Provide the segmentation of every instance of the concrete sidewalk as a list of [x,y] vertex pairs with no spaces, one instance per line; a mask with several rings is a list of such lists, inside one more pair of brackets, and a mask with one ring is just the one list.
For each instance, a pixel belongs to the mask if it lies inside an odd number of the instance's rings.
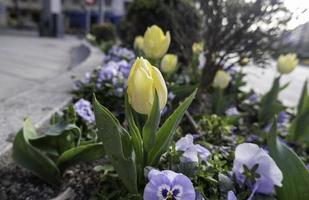
[[41,38],[34,36],[19,36],[15,34],[14,35],[0,34],[0,103],[17,95],[20,93],[30,90],[36,86],[41,84],[67,71],[72,59],[71,54],[73,48],[81,44],[81,41],[73,37],[67,37],[63,39]]
[[56,39],[40,38],[32,36],[28,37],[4,36],[0,34],[0,97],[2,100],[0,103],[0,168],[10,162],[12,142],[16,133],[22,126],[23,118],[28,117],[32,120],[36,127],[40,127],[50,119],[51,115],[60,110],[70,102],[72,97],[71,92],[73,85],[72,76],[79,78],[83,78],[86,72],[92,71],[95,67],[102,63],[102,52],[98,49],[91,46],[85,41],[70,37],[62,39]]
[[[289,83],[289,86],[281,92],[279,94],[279,99],[287,106],[295,107],[298,103],[302,90],[304,84],[307,79],[309,80],[309,67],[302,65],[298,65],[292,73],[282,76],[280,85],[282,86],[287,83]],[[255,65],[244,67],[243,70],[246,74],[245,80],[247,83],[246,91],[251,88],[255,91],[260,94],[264,94],[269,91],[272,85],[273,81],[278,75],[276,68],[276,62],[271,60],[270,66],[264,69],[253,66]]]

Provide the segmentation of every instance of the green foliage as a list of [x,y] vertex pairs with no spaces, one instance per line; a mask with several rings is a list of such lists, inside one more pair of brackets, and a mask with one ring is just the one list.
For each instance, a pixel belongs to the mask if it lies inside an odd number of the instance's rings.
[[196,94],[197,90],[195,90],[192,94],[183,101],[178,107],[168,118],[163,124],[157,132],[156,135],[155,142],[149,153],[148,157],[147,158],[147,163],[151,166],[156,166],[161,156],[168,148],[173,138],[174,133],[180,122],[185,112],[188,108],[192,102]]
[[115,169],[119,177],[131,194],[138,194],[138,187],[143,181],[144,174],[143,169],[147,166],[157,166],[161,156],[168,148],[172,140],[174,133],[184,114],[195,97],[196,89],[191,95],[182,102],[174,112],[163,124],[157,131],[160,120],[159,100],[157,95],[155,95],[154,103],[150,114],[145,121],[145,117],[133,111],[129,103],[127,97],[125,102],[126,108],[126,115],[129,128],[129,133],[123,128],[115,117],[108,109],[103,106],[94,98],[94,108],[98,130],[98,141],[104,141],[104,149],[112,165]]
[[76,118],[73,108],[71,107],[65,111],[63,116],[55,115],[51,120],[54,124],[46,131],[41,135],[36,132],[29,118],[25,120],[22,130],[18,132],[13,145],[13,159],[20,165],[29,170],[48,183],[56,185],[60,182],[62,172],[68,167],[82,161],[86,161],[97,160],[103,156],[103,145],[100,143],[95,143],[83,144],[81,131],[74,123]]
[[304,84],[303,89],[300,100],[299,101],[297,110],[297,114],[294,120],[292,121],[290,129],[290,133],[294,140],[302,140],[309,144],[309,97],[307,85],[308,84],[307,80]]
[[155,96],[151,112],[145,123],[144,127],[143,125],[142,135],[144,147],[145,151],[148,152],[150,151],[154,144],[156,137],[155,138],[156,130],[158,129],[160,121],[160,108],[159,101],[157,93],[156,92]]
[[200,119],[198,123],[201,128],[205,134],[205,139],[208,143],[215,144],[219,144],[217,145],[223,144],[223,140],[228,134],[229,136],[229,126],[226,121],[222,118],[216,115],[210,115],[212,116],[205,115]]
[[277,77],[274,81],[272,87],[269,92],[268,92],[262,97],[260,105],[260,109],[258,114],[259,120],[261,123],[261,125],[264,125],[271,121],[274,117],[277,114],[281,111],[282,111],[286,108],[279,102],[278,101],[278,95],[281,90],[285,89],[288,85],[287,83],[284,87],[280,87],[280,77]]
[[268,145],[270,150],[270,154],[272,158],[273,158],[283,174],[283,187],[276,188],[277,196],[279,200],[289,200],[294,199],[301,200],[305,200],[309,199],[308,187],[309,185],[309,172],[306,168],[304,164],[294,152],[294,151],[278,140],[276,135],[277,133],[277,127],[276,120],[274,120],[273,126],[271,131],[268,137]]
[[131,137],[126,131],[120,124],[113,114],[108,111],[108,109],[103,106],[94,98],[94,107],[96,122],[98,129],[98,141],[104,141],[104,148],[107,155],[110,161],[117,172],[120,178],[130,192],[130,193],[134,194],[138,193],[137,184],[137,178],[135,161],[133,155],[133,146],[131,142]]
[[38,137],[36,132],[29,119],[26,119],[24,122],[23,129],[17,133],[14,141],[13,148],[13,159],[20,165],[26,168],[42,179],[46,181],[51,184],[58,184],[60,180],[60,172],[55,163],[36,148],[30,144],[29,139]]
[[103,23],[105,24],[95,25],[93,26],[91,30],[91,32],[95,37],[98,44],[101,44],[101,42],[108,42],[110,41],[115,42],[116,40],[116,29],[114,25],[110,23]]
[[171,35],[171,41],[170,52],[177,54],[179,57],[181,62],[188,62],[192,54],[191,47],[194,42],[200,41],[201,23],[201,17],[190,1],[186,0],[135,0],[131,3],[126,16],[120,27],[120,36],[125,43],[133,45],[134,38],[138,35],[143,35],[148,26],[155,24],[159,26],[165,31],[170,31]]

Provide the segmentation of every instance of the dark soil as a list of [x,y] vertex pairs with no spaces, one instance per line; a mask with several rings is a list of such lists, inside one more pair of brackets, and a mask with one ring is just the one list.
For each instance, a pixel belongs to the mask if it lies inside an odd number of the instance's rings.
[[30,172],[14,164],[8,166],[0,169],[0,200],[48,200],[54,198],[64,191],[69,187],[73,188],[74,194],[72,199],[77,200],[88,200],[92,194],[96,193],[100,188],[100,178],[99,173],[92,169],[98,165],[103,163],[97,161],[95,162],[87,163],[75,166],[67,170],[63,175],[62,184],[59,186],[52,186],[46,183],[34,175]]

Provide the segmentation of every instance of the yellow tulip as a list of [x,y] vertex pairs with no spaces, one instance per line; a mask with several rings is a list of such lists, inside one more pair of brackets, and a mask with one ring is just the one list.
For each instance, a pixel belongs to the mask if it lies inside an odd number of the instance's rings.
[[171,38],[170,39],[170,34],[168,30],[166,33],[166,35],[164,35],[164,34],[160,27],[159,27],[155,25],[152,26],[147,28],[147,29],[144,35],[144,39],[143,50],[147,57],[151,58],[152,59],[158,59],[162,57],[167,51],[169,47]]
[[143,48],[144,39],[143,36],[136,36],[134,42],[134,49],[142,50]]
[[222,70],[219,70],[216,74],[213,82],[213,86],[216,88],[225,89],[228,85],[231,79],[231,76],[229,74]]
[[287,74],[293,71],[298,64],[298,60],[296,54],[288,54],[286,55],[280,55],[277,61],[277,69],[279,73],[283,74]]
[[161,70],[165,73],[171,73],[175,71],[177,67],[177,63],[178,59],[177,55],[171,54],[166,54],[161,61]]
[[241,58],[241,60],[239,62],[240,65],[243,66],[247,65],[249,63],[249,59],[246,57],[245,57]]
[[194,54],[198,54],[202,52],[204,48],[204,44],[201,42],[197,43],[193,43],[192,48],[192,50]]
[[130,104],[135,111],[142,114],[149,115],[151,111],[155,95],[155,91],[157,92],[160,106],[160,110],[162,110],[166,104],[167,100],[167,88],[163,77],[161,73],[157,68],[153,66],[145,59],[141,57],[136,59],[131,69],[128,79],[128,85],[127,89],[128,99]]

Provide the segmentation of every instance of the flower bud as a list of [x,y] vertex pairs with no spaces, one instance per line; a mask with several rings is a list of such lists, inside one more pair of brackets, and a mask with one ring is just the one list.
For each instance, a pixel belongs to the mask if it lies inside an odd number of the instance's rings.
[[283,74],[287,74],[293,71],[298,64],[298,60],[296,54],[288,54],[286,55],[280,55],[277,61],[277,69],[279,73]]
[[247,65],[249,63],[249,59],[246,57],[245,57],[241,58],[241,60],[239,62],[240,65],[243,66]]
[[143,36],[136,36],[134,42],[134,49],[142,50],[143,48],[144,39]]
[[156,91],[158,96],[160,108],[161,111],[165,107],[167,100],[167,88],[165,82],[161,73],[157,68],[153,66],[145,59],[141,57],[136,59],[131,69],[128,79],[128,86],[127,90],[128,98],[130,104],[135,111],[142,114],[149,115],[151,111],[155,96]]
[[228,85],[231,79],[231,76],[229,74],[222,70],[220,70],[216,73],[213,83],[213,87],[223,89],[225,89]]
[[165,73],[172,73],[176,70],[177,66],[177,62],[178,60],[177,55],[171,54],[166,54],[163,58],[161,62],[161,70]]
[[192,48],[192,50],[194,54],[198,54],[202,52],[204,48],[204,44],[201,42],[197,43],[193,43]]
[[144,39],[143,50],[147,57],[148,57],[152,59],[158,59],[162,57],[166,53],[168,49],[170,44],[170,40],[171,40],[169,31],[166,32],[166,35],[164,35],[164,34],[160,27],[159,27],[155,25],[152,26],[147,28],[147,29],[144,35]]

